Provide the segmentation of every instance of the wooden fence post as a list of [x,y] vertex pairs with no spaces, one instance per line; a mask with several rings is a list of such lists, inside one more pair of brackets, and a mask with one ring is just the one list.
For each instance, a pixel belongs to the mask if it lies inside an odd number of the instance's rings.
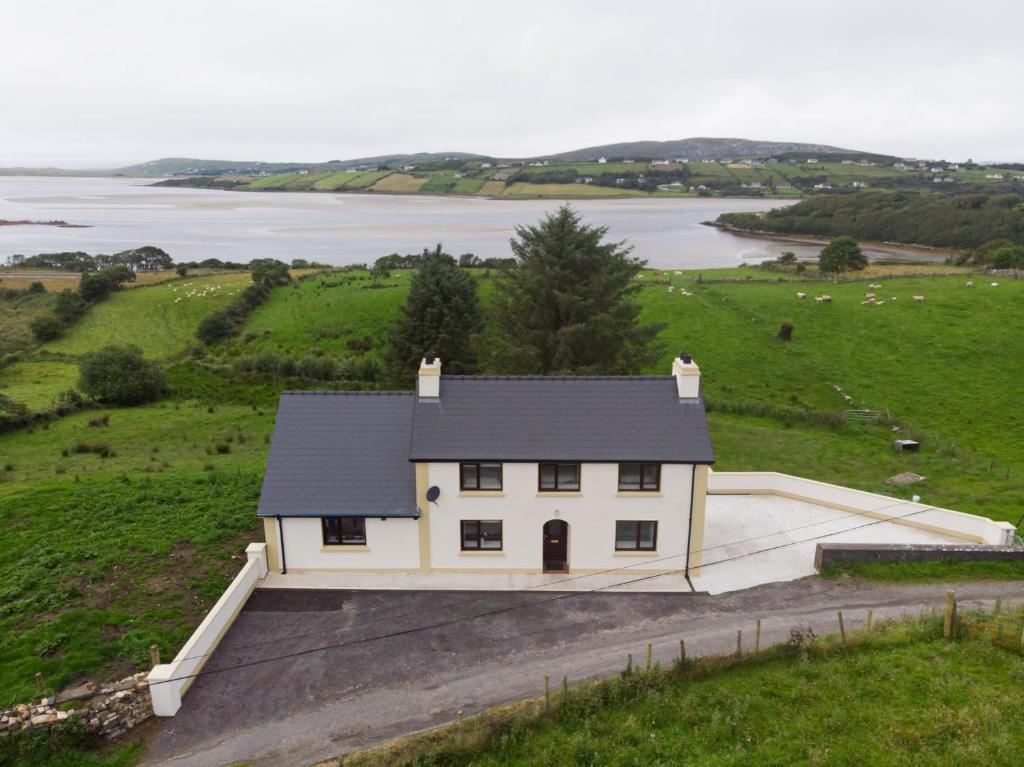
[[866,627],[866,632],[870,634],[872,627],[873,609],[869,609],[867,614]]
[[549,675],[545,674],[544,677],[544,687],[545,711],[548,711],[550,707],[550,682]]
[[953,630],[955,618],[955,593],[952,591],[947,591],[946,596],[946,601],[943,634],[944,638],[951,639],[953,635]]
[[738,658],[742,657],[742,631],[737,629],[736,652],[736,657]]
[[160,651],[158,645],[154,643],[155,644],[151,644],[150,650],[150,654],[151,666],[154,667],[160,665],[161,660],[160,655]]
[[760,651],[761,625],[761,619],[757,619],[756,623],[755,632],[755,641],[754,652],[757,653]]
[[686,660],[686,653],[685,640],[680,639],[680,665],[685,664]]
[[628,654],[627,658],[627,662],[626,673],[628,675],[632,673],[633,661],[632,654]]
[[35,685],[38,691],[42,692],[44,688],[44,678],[42,672],[35,672],[34,679]]
[[652,665],[652,643],[648,643],[646,648],[645,669],[646,672],[650,672]]
[[995,602],[995,606],[994,611],[996,615],[1000,614],[1002,606],[1002,601],[1001,597],[997,597]]
[[842,644],[846,645],[846,635],[843,616],[842,611],[838,611],[838,620],[841,639]]

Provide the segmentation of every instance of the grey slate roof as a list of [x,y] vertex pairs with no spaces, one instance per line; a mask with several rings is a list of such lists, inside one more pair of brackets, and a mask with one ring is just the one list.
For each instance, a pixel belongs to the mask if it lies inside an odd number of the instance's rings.
[[442,376],[440,400],[416,399],[410,456],[412,460],[472,460],[535,461],[539,460],[618,461],[643,460],[661,462],[710,463],[714,460],[703,400],[679,400],[674,376],[579,377],[502,377]]
[[439,400],[420,399],[412,392],[284,392],[281,398],[257,514],[264,516],[417,516],[414,461],[494,460],[499,461],[632,461],[712,463],[713,455],[703,400],[679,400],[674,376],[620,377],[490,377],[442,376]]
[[281,397],[257,514],[264,516],[417,516],[415,497],[415,469],[408,456],[414,397],[412,393],[327,392],[284,392]]

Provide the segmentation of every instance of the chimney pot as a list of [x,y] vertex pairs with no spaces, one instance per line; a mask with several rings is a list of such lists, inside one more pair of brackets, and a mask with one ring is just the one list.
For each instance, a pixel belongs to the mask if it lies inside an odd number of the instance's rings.
[[687,351],[683,351],[680,355],[680,359],[686,364],[690,364],[692,361],[692,357]]
[[435,351],[427,351],[425,355],[425,359],[427,364],[433,364],[437,356]]

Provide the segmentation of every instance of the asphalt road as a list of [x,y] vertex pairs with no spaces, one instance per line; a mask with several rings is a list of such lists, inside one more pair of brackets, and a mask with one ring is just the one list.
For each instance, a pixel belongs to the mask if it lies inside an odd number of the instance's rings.
[[[870,606],[877,620],[942,608],[946,584],[872,584],[809,578],[716,596],[675,594],[436,592],[256,591],[189,692],[177,717],[165,720],[145,764],[206,767],[243,761],[257,766],[310,764],[391,738],[452,721],[460,709],[469,715],[489,707],[541,693],[544,673],[573,682],[610,675],[624,668],[627,654],[642,659],[647,641],[654,644],[654,658],[666,664],[678,655],[679,639],[685,639],[689,656],[713,655],[735,651],[737,629],[752,638],[755,619],[762,618],[762,645],[786,641],[795,626],[811,626],[817,634],[837,633],[837,610],[843,610],[847,629],[860,628]],[[1024,582],[982,582],[955,586],[960,603],[1024,600]]]

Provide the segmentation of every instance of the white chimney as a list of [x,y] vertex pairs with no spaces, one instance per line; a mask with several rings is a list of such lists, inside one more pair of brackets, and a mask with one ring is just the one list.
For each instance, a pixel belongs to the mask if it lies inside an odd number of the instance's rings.
[[418,397],[423,398],[439,398],[440,390],[441,361],[434,352],[428,351],[422,360],[418,374]]
[[699,397],[700,391],[700,369],[689,354],[684,351],[673,361],[672,370],[676,380],[679,399],[695,399]]

